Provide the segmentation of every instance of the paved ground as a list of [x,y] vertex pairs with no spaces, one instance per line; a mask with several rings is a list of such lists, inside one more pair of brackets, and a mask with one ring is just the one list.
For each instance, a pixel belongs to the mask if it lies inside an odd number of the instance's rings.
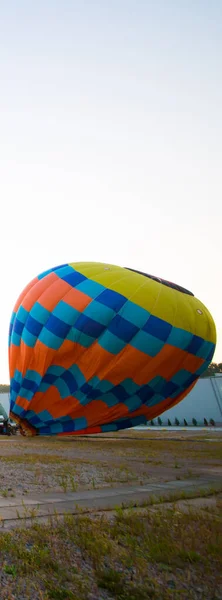
[[154,498],[161,501],[166,501],[183,493],[201,497],[202,493],[209,491],[209,496],[213,489],[218,490],[221,488],[219,480],[213,480],[197,478],[196,480],[172,481],[165,483],[153,484],[149,484],[142,486],[134,486],[94,490],[90,490],[79,492],[63,492],[30,494],[25,500],[20,497],[13,497],[0,498],[0,522],[2,527],[7,528],[13,527],[25,521],[26,524],[34,518],[43,519],[54,514],[61,515],[67,513],[75,514],[81,509],[85,511],[94,511],[111,510],[118,506],[124,505],[125,506],[135,505],[140,506],[151,501],[154,502]]

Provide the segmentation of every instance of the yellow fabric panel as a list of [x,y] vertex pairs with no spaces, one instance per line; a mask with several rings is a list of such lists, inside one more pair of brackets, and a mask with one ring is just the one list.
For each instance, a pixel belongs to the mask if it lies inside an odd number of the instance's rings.
[[[142,275],[114,265],[99,263],[82,262],[78,263],[69,263],[73,268],[88,278],[102,285],[123,295],[155,316],[160,318],[166,321],[175,327],[181,328],[215,344],[216,342],[216,334],[215,325],[212,317],[206,307],[195,297],[180,292]],[[203,314],[197,313],[199,309]]]

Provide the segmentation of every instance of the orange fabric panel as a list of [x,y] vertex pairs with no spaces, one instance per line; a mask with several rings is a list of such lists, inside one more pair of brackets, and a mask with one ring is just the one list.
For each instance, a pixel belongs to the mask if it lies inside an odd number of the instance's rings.
[[33,410],[37,414],[43,410],[47,410],[51,414],[53,419],[56,419],[65,416],[73,411],[76,415],[76,411],[80,405],[79,401],[75,397],[69,396],[63,400],[60,395],[59,392],[55,386],[51,386],[46,392],[37,392],[29,404],[31,410]]
[[21,305],[24,298],[36,284],[39,281],[37,277],[36,277],[28,284],[22,292],[17,300],[17,301],[14,307],[14,312],[17,312],[18,309],[20,305]]
[[135,379],[136,383],[140,384],[148,383],[152,379],[158,375],[169,381],[177,371],[181,369],[186,369],[192,373],[194,373],[204,362],[204,360],[196,356],[194,356],[185,351],[165,343],[165,345],[161,350],[147,365],[146,362],[143,368],[139,362],[139,376]]
[[22,306],[28,311],[30,311],[34,304],[39,298],[44,291],[48,289],[57,278],[57,277],[53,272],[46,277],[40,280],[36,279],[36,284],[31,288],[24,298],[22,302]]
[[81,312],[85,309],[92,300],[93,299],[86,294],[75,288],[70,288],[67,292],[64,298],[63,298],[65,302],[77,310]]
[[71,415],[74,419],[84,417],[86,418],[89,426],[98,426],[99,423],[107,423],[116,419],[123,418],[129,414],[128,407],[122,403],[117,404],[113,407],[109,407],[101,400],[94,400],[85,406],[79,404],[79,408],[75,410],[75,413]]
[[13,377],[16,370],[20,371],[24,377],[26,371],[30,366],[34,359],[33,353],[33,349],[28,346],[21,340],[19,347],[11,343],[10,350],[10,377]]
[[91,427],[83,429],[82,430],[70,433],[71,432],[63,432],[58,434],[59,437],[70,436],[86,435],[93,434],[101,433],[102,432],[101,427],[100,427],[94,426],[96,427]]
[[75,361],[84,376],[86,380],[88,380],[95,376],[99,377],[101,379],[103,378],[105,373],[107,373],[109,364],[113,359],[113,354],[107,351],[100,346],[96,340],[89,349],[85,349]]
[[[41,281],[46,282],[45,289],[42,289],[42,293],[38,294],[38,299],[41,305],[50,312],[53,310],[58,303],[67,293],[70,289],[70,285],[65,281],[61,280],[55,273],[51,273],[51,274]],[[32,304],[37,300],[35,299]]]

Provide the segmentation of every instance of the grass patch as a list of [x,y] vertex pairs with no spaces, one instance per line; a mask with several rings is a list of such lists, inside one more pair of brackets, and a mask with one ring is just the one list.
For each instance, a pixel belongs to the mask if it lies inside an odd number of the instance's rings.
[[219,594],[219,574],[222,567],[221,544],[221,523],[213,512],[204,514],[199,511],[191,510],[186,513],[180,512],[177,507],[152,512],[148,509],[140,514],[131,509],[125,511],[119,507],[112,518],[102,515],[95,518],[80,514],[76,516],[66,515],[61,521],[55,516],[50,518],[48,526],[34,523],[30,529],[20,529],[0,534],[0,571],[7,580],[7,596],[1,595],[1,599],[21,596],[25,600],[31,597],[30,585],[34,585],[40,599],[45,600],[85,600],[102,597],[101,590],[107,591],[109,600],[178,600],[197,600],[196,587],[202,588],[201,599],[212,600]]

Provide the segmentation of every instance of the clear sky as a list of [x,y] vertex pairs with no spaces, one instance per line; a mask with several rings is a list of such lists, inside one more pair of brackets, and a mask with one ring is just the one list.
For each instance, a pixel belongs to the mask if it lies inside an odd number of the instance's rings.
[[103,261],[136,268],[173,281],[191,290],[211,311],[217,325],[218,345],[214,359],[222,362],[221,270],[222,248],[222,0],[87,0],[41,0],[37,2],[10,0],[1,4],[0,31],[0,201],[1,210],[0,383],[8,381],[7,337],[10,315],[18,295],[28,281],[43,270],[61,263],[82,260]]

